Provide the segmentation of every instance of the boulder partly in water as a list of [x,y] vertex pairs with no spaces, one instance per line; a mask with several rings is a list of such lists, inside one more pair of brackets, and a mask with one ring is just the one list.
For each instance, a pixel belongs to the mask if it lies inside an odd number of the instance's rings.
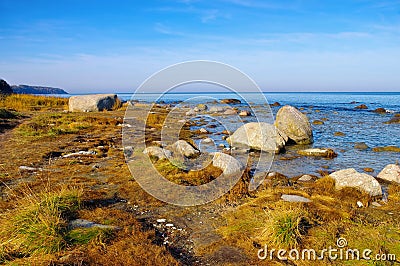
[[281,108],[280,108],[276,116],[275,124],[277,128],[288,136],[288,138],[292,140],[298,144],[309,144],[313,142],[313,133],[311,125],[307,116],[302,113],[294,107],[287,105]]
[[263,122],[252,122],[244,125],[237,129],[227,140],[230,145],[234,147],[239,146],[245,146],[256,150],[260,150],[269,152],[273,152],[277,153],[283,148],[288,140],[288,137],[284,133],[277,129],[276,129],[274,125]]

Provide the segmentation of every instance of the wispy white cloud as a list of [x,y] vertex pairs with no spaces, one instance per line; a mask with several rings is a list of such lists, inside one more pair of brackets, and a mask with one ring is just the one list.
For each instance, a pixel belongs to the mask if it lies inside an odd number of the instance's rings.
[[393,33],[397,34],[400,33],[400,24],[375,24],[370,27],[376,30],[384,32]]
[[276,10],[291,10],[298,9],[299,5],[295,2],[289,3],[285,3],[285,1],[262,1],[258,0],[254,1],[248,0],[222,0],[222,1],[227,3],[249,8],[258,8]]
[[169,27],[162,23],[156,23],[154,26],[154,30],[159,33],[166,35],[181,36],[183,36],[186,35],[181,32],[175,31],[173,30]]
[[377,0],[379,1],[372,1],[370,5],[371,8],[384,9],[397,9],[397,11],[400,7],[400,1],[396,0],[389,1],[385,0],[381,1]]
[[219,10],[215,9],[211,9],[213,10],[207,10],[202,14],[201,19],[202,23],[206,23],[213,20],[217,19],[217,18],[219,14]]
[[229,13],[220,9],[216,8],[206,8],[196,7],[192,5],[189,4],[187,5],[175,7],[160,7],[152,10],[168,13],[173,13],[192,14],[196,16],[202,23],[206,23],[217,20],[218,19],[231,19],[232,15]]

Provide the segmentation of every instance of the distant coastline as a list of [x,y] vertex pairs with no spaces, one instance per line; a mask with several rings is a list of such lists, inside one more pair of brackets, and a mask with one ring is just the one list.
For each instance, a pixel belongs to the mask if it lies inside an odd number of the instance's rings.
[[58,88],[42,86],[22,85],[12,85],[11,87],[14,93],[21,94],[68,94],[67,92],[62,89]]

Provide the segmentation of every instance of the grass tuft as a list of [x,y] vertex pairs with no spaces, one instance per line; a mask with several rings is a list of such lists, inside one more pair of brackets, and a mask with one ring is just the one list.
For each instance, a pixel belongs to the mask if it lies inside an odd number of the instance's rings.
[[92,243],[96,245],[103,245],[108,242],[113,237],[114,233],[113,229],[111,228],[91,227],[93,228],[77,228],[70,231],[66,234],[65,239],[68,243],[68,244],[75,245],[83,245],[87,244]]
[[57,192],[47,192],[39,194],[30,194],[19,200],[14,209],[2,214],[0,218],[0,261],[14,257],[38,254],[46,254],[59,251],[66,243],[63,236],[66,230],[67,220],[72,214],[78,210],[80,203],[81,192],[78,190],[71,190],[63,189]]
[[309,226],[305,213],[306,212],[299,208],[290,208],[283,212],[271,212],[271,217],[263,231],[262,235],[268,237],[269,241],[280,247],[289,248],[293,248],[299,246],[301,243],[302,239],[306,233]]

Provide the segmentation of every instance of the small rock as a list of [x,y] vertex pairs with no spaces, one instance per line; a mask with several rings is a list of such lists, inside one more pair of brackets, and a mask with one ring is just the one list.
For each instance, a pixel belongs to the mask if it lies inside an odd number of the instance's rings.
[[369,148],[370,147],[363,142],[359,142],[361,143],[356,143],[354,147],[356,149],[361,150],[365,150]]
[[208,134],[209,132],[204,128],[200,128],[199,132],[204,134]]
[[305,156],[323,157],[328,158],[333,158],[337,156],[337,154],[333,151],[335,150],[324,148],[311,148],[313,149],[300,150],[296,152],[299,154]]
[[214,152],[216,153],[212,153],[213,157],[213,166],[220,168],[223,172],[223,174],[228,176],[233,175],[235,175],[241,173],[243,168],[242,164],[236,159],[233,157],[227,154],[219,152]]
[[400,166],[395,164],[389,164],[379,173],[377,177],[382,179],[385,180],[398,183],[400,184]]
[[202,103],[199,104],[196,106],[199,111],[201,112],[202,111],[206,111],[208,108],[208,106],[204,104],[200,104]]
[[185,141],[183,140],[178,140],[173,144],[169,146],[170,149],[174,151],[179,153],[188,158],[191,158],[197,156],[200,152],[194,147]]
[[361,105],[355,107],[355,109],[368,109],[368,108],[365,104],[361,104]]
[[376,108],[378,109],[373,110],[373,112],[382,114],[386,114],[386,109],[382,108]]
[[42,171],[42,168],[37,168],[26,166],[21,166],[20,165],[19,170],[24,171]]
[[171,223],[168,223],[164,225],[167,227],[173,227],[175,225]]
[[390,121],[385,122],[385,124],[395,124],[400,123],[400,115],[398,114],[397,113],[394,117],[389,120]]
[[312,181],[313,179],[313,177],[309,175],[304,175],[300,177],[297,181],[306,182]]
[[98,224],[88,220],[80,219],[77,219],[70,221],[68,225],[70,229],[81,228],[91,228],[96,227],[106,229],[119,229],[119,228],[115,226]]
[[367,167],[362,169],[366,172],[370,172],[370,173],[375,171],[373,170],[375,169]]
[[165,223],[166,221],[166,219],[157,219],[157,222],[160,223]]
[[233,109],[228,109],[222,114],[227,115],[235,115],[238,113]]
[[134,150],[132,146],[125,146],[123,149],[125,156],[129,158],[130,157],[134,154],[133,153]]
[[164,149],[160,147],[154,146],[150,146],[152,147],[147,147],[143,152],[144,154],[148,154],[148,155],[156,157],[159,159],[169,158],[172,156],[172,152],[166,149]]
[[250,116],[251,114],[249,111],[245,110],[244,110],[240,112],[239,115],[240,116]]
[[400,147],[394,146],[388,146],[384,147],[378,147],[372,148],[372,151],[377,152],[400,152]]
[[345,133],[341,132],[336,132],[335,131],[334,136],[338,136],[341,137],[345,136]]
[[314,120],[312,123],[315,125],[322,125],[325,123],[323,121],[319,120]]
[[226,107],[220,106],[211,106],[208,111],[211,113],[217,113],[224,112],[226,109]]
[[81,151],[77,152],[64,155],[63,158],[67,158],[77,156],[85,156],[96,155],[96,152],[94,151]]
[[204,143],[211,143],[214,141],[210,138],[205,138],[204,140],[203,138],[201,142]]
[[196,111],[194,109],[190,109],[187,113],[186,111],[186,116],[191,116],[196,115]]
[[240,104],[241,102],[240,100],[236,99],[222,99],[220,102],[224,104]]
[[360,208],[364,207],[363,203],[361,201],[357,201],[357,206]]
[[289,202],[303,202],[307,203],[312,201],[311,200],[307,198],[301,196],[295,195],[293,195],[283,194],[281,197],[282,200]]
[[274,102],[273,104],[270,104],[270,106],[277,107],[282,105],[278,102]]
[[377,207],[381,207],[382,205],[377,202],[376,203],[375,201],[371,203],[372,206]]

